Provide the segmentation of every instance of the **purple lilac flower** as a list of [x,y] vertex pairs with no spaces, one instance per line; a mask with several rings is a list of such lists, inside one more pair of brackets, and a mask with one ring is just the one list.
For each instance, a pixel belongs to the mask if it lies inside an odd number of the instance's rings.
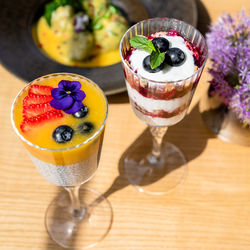
[[85,92],[81,90],[81,83],[77,81],[61,80],[58,85],[58,88],[56,88],[52,89],[51,94],[53,98],[50,102],[50,105],[56,109],[63,110],[65,113],[72,114],[78,111],[83,107],[83,103],[82,102],[83,100],[86,96]]
[[210,26],[210,32],[206,35],[209,51],[209,55],[213,65],[209,71],[212,77],[210,83],[214,90],[211,94],[218,94],[227,106],[233,110],[241,121],[250,125],[250,116],[249,112],[250,100],[249,96],[250,88],[250,35],[249,37],[250,29],[250,16],[245,13],[244,9],[234,17],[229,14],[224,14],[214,25]]
[[250,84],[242,84],[242,86],[238,89],[237,93],[233,96],[230,103],[230,107],[238,114],[238,118],[242,121],[243,124],[250,124]]

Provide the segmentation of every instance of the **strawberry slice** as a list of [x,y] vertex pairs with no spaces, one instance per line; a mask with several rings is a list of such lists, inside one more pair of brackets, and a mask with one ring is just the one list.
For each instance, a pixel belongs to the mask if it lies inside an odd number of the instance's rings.
[[21,130],[24,132],[30,131],[31,129],[40,125],[46,122],[53,120],[58,119],[63,117],[63,113],[59,110],[54,111],[54,110],[50,111],[49,111],[40,115],[39,115],[29,118],[24,119],[20,126]]
[[34,84],[36,85],[31,85],[28,92],[28,95],[51,95],[51,90],[54,88],[50,86],[40,85]]
[[39,104],[32,104],[28,106],[24,106],[23,109],[23,117],[24,119],[29,118],[40,115],[49,111],[56,110],[48,103],[43,103]]
[[32,95],[34,94],[26,96],[23,100],[23,107],[28,106],[34,104],[38,104],[51,102],[50,101],[54,98],[50,95]]
[[42,85],[33,85],[29,87],[28,94],[23,100],[23,120],[20,126],[21,130],[24,132],[30,131],[31,129],[36,127],[46,122],[57,119],[61,118],[64,116],[62,111],[54,109],[49,103],[53,98],[51,95],[51,91],[53,87]]

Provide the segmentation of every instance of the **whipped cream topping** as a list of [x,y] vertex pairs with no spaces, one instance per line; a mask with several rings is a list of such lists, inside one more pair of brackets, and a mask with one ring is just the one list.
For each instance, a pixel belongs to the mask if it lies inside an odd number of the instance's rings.
[[166,64],[164,64],[164,68],[158,72],[154,73],[151,73],[145,70],[143,66],[143,61],[145,57],[149,55],[149,53],[141,49],[137,49],[133,50],[131,55],[129,59],[129,62],[134,71],[136,71],[138,75],[145,78],[149,80],[158,81],[174,81],[183,80],[193,75],[195,71],[195,64],[192,51],[187,48],[185,41],[181,36],[174,36],[160,35],[165,38],[169,41],[169,48],[175,47],[180,49],[184,52],[186,57],[184,62],[182,65],[173,67]]

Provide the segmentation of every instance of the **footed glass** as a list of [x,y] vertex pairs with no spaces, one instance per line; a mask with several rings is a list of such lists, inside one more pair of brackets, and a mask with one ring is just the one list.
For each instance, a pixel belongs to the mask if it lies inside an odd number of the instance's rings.
[[[175,19],[163,18],[155,18],[147,20],[141,21],[130,28],[124,35],[120,44],[120,52],[127,89],[131,105],[134,112],[139,119],[148,125],[152,136],[152,148],[148,149],[147,145],[139,145],[132,150],[125,158],[124,163],[124,168],[127,179],[133,185],[140,191],[156,195],[161,195],[166,193],[177,185],[182,182],[187,172],[187,162],[182,152],[174,145],[163,140],[164,135],[169,127],[179,122],[184,118],[201,75],[207,58],[207,47],[205,39],[199,31],[192,26],[184,22]],[[132,69],[127,58],[131,47],[129,40],[135,36],[142,35],[147,37],[157,32],[166,32],[173,29],[182,35],[182,37],[198,48],[200,55],[198,68],[193,75],[188,78],[175,81],[156,81],[144,78]]]
[[[88,248],[95,245],[99,242],[106,236],[110,229],[112,221],[112,209],[108,200],[96,191],[88,188],[80,188],[81,185],[91,179],[95,173],[97,169],[100,157],[105,125],[108,113],[108,106],[106,98],[101,89],[92,81],[80,75],[65,73],[56,73],[38,78],[30,83],[20,91],[13,103],[11,113],[12,124],[16,133],[21,140],[28,151],[30,157],[40,173],[47,181],[57,186],[63,187],[67,192],[63,191],[56,196],[47,209],[45,217],[45,226],[50,237],[59,245],[65,248],[76,249]],[[18,127],[18,116],[20,116],[20,106],[27,90],[31,85],[40,84],[44,79],[54,81],[65,79],[72,81],[79,81],[87,84],[98,97],[104,108],[103,119],[100,126],[89,138],[85,139],[75,146],[64,148],[45,148],[34,144],[25,138]]]

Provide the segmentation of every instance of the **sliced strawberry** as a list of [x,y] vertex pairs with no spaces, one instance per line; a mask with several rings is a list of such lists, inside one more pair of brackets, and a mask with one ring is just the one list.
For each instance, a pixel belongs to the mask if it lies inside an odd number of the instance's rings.
[[51,102],[50,101],[54,98],[50,95],[32,95],[34,94],[26,96],[23,100],[23,107],[28,106],[32,104],[38,104]]
[[40,85],[31,85],[28,92],[28,95],[51,95],[51,90],[54,88],[50,86]]
[[35,116],[30,118],[24,119],[21,125],[20,126],[21,130],[24,132],[30,131],[31,129],[36,127],[44,123],[45,122],[52,120],[58,119],[63,117],[63,113],[61,111],[57,110],[56,111],[52,110],[54,111],[49,111],[43,114]]
[[37,116],[47,112],[50,111],[55,110],[53,111],[57,110],[55,109],[48,103],[42,103],[40,104],[32,104],[28,106],[24,106],[23,109],[23,117],[24,119],[34,117],[32,116]]

